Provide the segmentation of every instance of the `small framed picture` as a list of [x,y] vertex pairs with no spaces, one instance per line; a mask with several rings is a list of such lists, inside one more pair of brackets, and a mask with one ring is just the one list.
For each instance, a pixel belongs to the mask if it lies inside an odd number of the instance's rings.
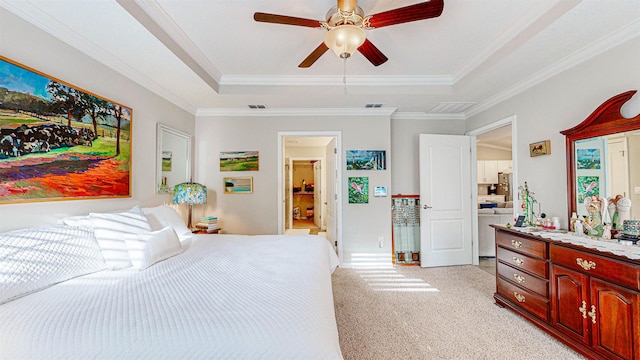
[[374,197],[386,197],[387,195],[387,188],[385,187],[375,187],[374,190]]
[[226,177],[223,179],[224,183],[224,194],[248,194],[253,193],[253,177]]
[[543,140],[545,141],[541,141],[533,143],[529,145],[530,149],[530,157],[532,157],[551,154],[550,145],[550,140]]

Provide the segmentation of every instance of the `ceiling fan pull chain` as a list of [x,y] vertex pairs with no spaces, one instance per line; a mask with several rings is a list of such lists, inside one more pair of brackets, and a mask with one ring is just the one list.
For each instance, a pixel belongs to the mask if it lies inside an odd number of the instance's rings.
[[346,80],[347,70],[347,59],[345,56],[344,61],[344,71],[343,76],[344,92],[345,96],[347,93],[347,84]]

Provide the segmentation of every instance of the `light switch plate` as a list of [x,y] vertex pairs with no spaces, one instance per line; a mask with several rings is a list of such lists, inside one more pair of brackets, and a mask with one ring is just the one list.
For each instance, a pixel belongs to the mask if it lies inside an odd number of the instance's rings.
[[634,189],[635,194],[640,195],[640,187],[638,186],[637,185]]

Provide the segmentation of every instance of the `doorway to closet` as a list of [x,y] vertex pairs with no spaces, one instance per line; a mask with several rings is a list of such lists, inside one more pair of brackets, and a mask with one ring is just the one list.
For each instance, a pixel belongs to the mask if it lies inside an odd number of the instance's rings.
[[320,132],[308,131],[306,132],[279,132],[279,147],[280,151],[278,165],[280,169],[279,186],[279,205],[278,214],[280,234],[315,233],[326,238],[336,249],[339,254],[340,240],[340,200],[338,195],[341,175],[339,162],[340,132]]

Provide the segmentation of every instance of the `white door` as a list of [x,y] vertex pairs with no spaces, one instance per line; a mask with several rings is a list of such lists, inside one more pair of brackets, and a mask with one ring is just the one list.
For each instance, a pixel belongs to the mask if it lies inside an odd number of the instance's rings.
[[627,154],[627,145],[626,138],[622,138],[620,139],[610,140],[608,144],[608,179],[610,179],[610,190],[609,197],[614,197],[617,195],[629,196],[629,180]]
[[326,180],[325,185],[326,197],[325,195],[326,203],[326,218],[324,222],[326,229],[326,237],[332,245],[336,246],[337,235],[337,219],[335,218],[337,197],[336,194],[337,181],[336,156],[336,139],[334,138],[326,145],[325,152],[325,158],[326,162],[325,166]]
[[448,266],[453,265],[472,264],[472,250],[471,165],[471,140],[470,136],[454,135],[431,135],[421,134],[419,140],[421,220],[420,230],[421,262],[422,267]]
[[313,163],[314,173],[314,224],[320,228],[322,227],[322,190],[322,162],[323,161],[319,160]]

